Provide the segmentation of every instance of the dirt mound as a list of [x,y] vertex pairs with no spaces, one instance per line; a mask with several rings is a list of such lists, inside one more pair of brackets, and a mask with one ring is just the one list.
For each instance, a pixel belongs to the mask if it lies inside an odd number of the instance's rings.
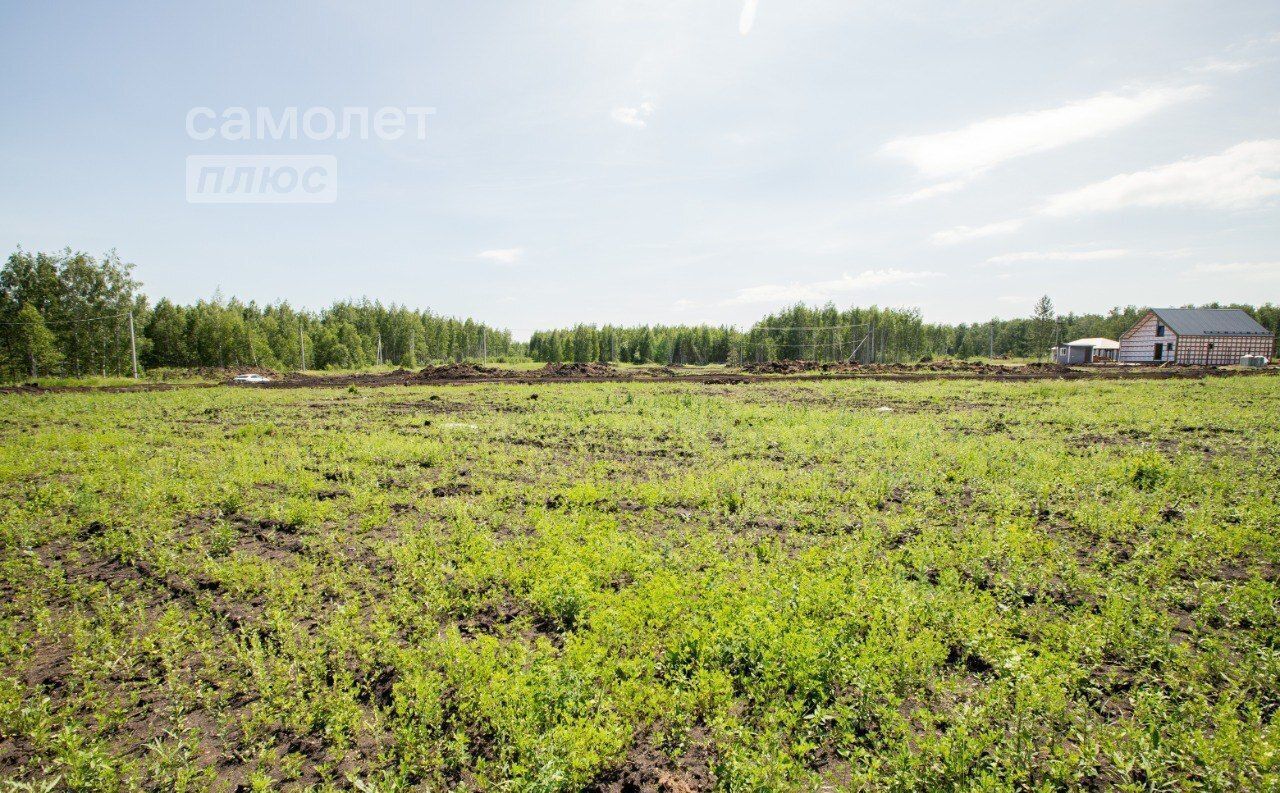
[[818,369],[820,365],[814,361],[792,360],[778,360],[746,364],[743,368],[745,372],[753,374],[795,374]]
[[1069,367],[1058,363],[1050,362],[1032,362],[1025,365],[1025,371],[1043,374],[1065,374],[1073,372]]
[[416,380],[449,380],[508,377],[512,375],[511,370],[505,370],[477,364],[471,364],[453,363],[455,364],[429,365],[418,372]]
[[920,371],[941,372],[953,372],[991,374],[998,374],[1007,372],[1009,368],[999,365],[954,359],[940,359],[924,363],[915,368]]
[[853,372],[862,369],[861,365],[855,362],[823,362],[803,360],[784,360],[750,363],[743,366],[743,371],[752,374],[796,374],[815,371],[826,372]]
[[611,366],[593,362],[576,363],[548,363],[538,372],[538,376],[547,377],[569,377],[582,378],[615,377],[619,376],[619,371]]

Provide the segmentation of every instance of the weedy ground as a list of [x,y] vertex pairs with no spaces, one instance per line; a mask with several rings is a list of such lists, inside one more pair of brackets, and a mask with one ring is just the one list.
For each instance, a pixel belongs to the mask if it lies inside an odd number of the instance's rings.
[[883,789],[1264,789],[1280,785],[1280,395],[1271,377],[1160,382],[799,382],[734,385],[656,384],[501,385],[333,390],[197,389],[149,393],[0,395],[0,776],[14,789],[704,790]]

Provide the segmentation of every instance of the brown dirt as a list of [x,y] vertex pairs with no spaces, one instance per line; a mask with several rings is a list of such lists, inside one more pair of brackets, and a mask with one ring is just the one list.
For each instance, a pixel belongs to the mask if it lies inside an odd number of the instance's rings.
[[512,370],[507,370],[475,364],[448,364],[437,366],[427,366],[418,373],[418,379],[427,380],[452,380],[486,378],[500,378],[513,375]]
[[695,727],[690,734],[690,744],[679,757],[674,759],[653,744],[649,737],[643,735],[637,739],[622,766],[587,788],[595,793],[694,793],[712,790],[714,786],[711,758],[704,729]]
[[793,374],[810,371],[817,369],[818,363],[811,361],[783,360],[747,364],[743,368],[744,372],[752,374]]
[[585,363],[547,363],[538,374],[544,377],[560,377],[591,378],[614,377],[619,376],[620,372],[612,366],[591,362]]
[[1037,372],[1056,374],[1070,374],[1073,370],[1069,367],[1058,363],[1048,362],[1034,362],[1026,365],[1025,369]]
[[864,371],[869,367],[853,362],[823,362],[800,360],[781,360],[756,363],[750,363],[741,368],[743,372],[751,374],[798,374],[808,372],[839,373],[847,373]]
[[[974,379],[1000,381],[1026,381],[1052,379],[1091,380],[1151,380],[1280,375],[1280,367],[1242,369],[1171,365],[1159,366],[1092,366],[1070,367],[1049,363],[1006,365],[950,360],[912,364],[870,364],[787,361],[749,364],[741,370],[728,368],[721,372],[693,371],[687,374],[670,367],[642,367],[624,370],[595,363],[551,364],[533,371],[503,369],[473,364],[450,364],[428,367],[416,372],[404,369],[384,373],[320,374],[288,373],[265,384],[234,384],[246,388],[331,388],[498,383],[526,384],[588,382],[675,382],[728,385],[770,381],[820,379],[836,380],[853,379],[882,380],[911,382],[944,379]],[[212,387],[207,384],[140,383],[136,385],[103,387],[85,386],[44,387],[36,383],[0,388],[0,394],[21,394],[155,391],[182,388]]]

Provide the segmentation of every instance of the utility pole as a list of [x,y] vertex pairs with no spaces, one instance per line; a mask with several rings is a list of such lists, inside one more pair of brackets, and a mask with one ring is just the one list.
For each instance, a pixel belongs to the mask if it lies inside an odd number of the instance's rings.
[[305,344],[302,324],[299,322],[299,338],[300,360],[299,372],[306,370],[305,369],[306,364],[305,349]]
[[377,335],[377,346],[376,361],[377,365],[381,366],[383,362],[382,343],[380,332]]
[[138,380],[138,367],[134,321],[133,313],[129,311],[129,324],[132,364],[133,378]]

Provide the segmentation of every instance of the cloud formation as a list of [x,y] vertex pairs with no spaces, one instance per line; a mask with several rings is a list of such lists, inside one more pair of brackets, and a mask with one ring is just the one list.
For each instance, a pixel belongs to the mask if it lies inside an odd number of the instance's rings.
[[1195,206],[1219,209],[1247,209],[1259,206],[1280,193],[1280,139],[1243,142],[1220,154],[1172,163],[1140,171],[1118,175],[1102,181],[1050,197],[1041,211],[1049,216],[1065,216],[1135,207]]
[[965,186],[965,181],[957,179],[938,183],[922,188],[911,193],[900,196],[894,199],[894,203],[903,204],[929,199],[940,195],[958,191]]
[[745,36],[749,34],[754,24],[758,5],[758,0],[745,0],[739,20],[739,29],[740,35]]
[[641,128],[646,126],[646,119],[652,114],[654,107],[652,102],[646,101],[635,107],[623,106],[617,107],[610,113],[613,120],[622,124]]
[[1196,264],[1186,273],[1191,277],[1206,277],[1228,275],[1242,277],[1248,280],[1263,280],[1280,279],[1280,260],[1270,262],[1236,262]]
[[923,175],[935,178],[968,178],[1012,159],[1057,148],[1079,141],[1100,136],[1137,122],[1163,109],[1202,95],[1207,89],[1198,85],[1178,87],[1153,88],[1127,94],[1105,93],[1053,108],[989,118],[952,131],[900,138],[887,142],[880,150],[883,155],[906,160]]
[[1187,72],[1205,74],[1235,74],[1258,66],[1260,62],[1255,60],[1227,60],[1210,58],[1187,67]]
[[1011,219],[973,227],[963,225],[933,233],[932,239],[935,244],[944,245],[949,245],[981,238],[1015,232],[1023,226],[1025,220],[1019,219]]
[[1131,254],[1128,250],[1115,248],[1077,251],[1028,251],[1008,253],[991,257],[986,260],[986,264],[1001,265],[1022,262],[1049,261],[1058,262],[1074,262],[1108,260],[1122,258]]
[[[1178,206],[1225,210],[1246,210],[1263,206],[1280,194],[1280,138],[1240,143],[1216,155],[1184,160],[1130,173],[1122,174],[1049,197],[1034,213],[1039,216],[1064,217],[1128,209]],[[1025,219],[1012,219],[975,227],[961,226],[936,232],[932,237],[935,244],[945,245],[1017,231],[1025,224]],[[1000,263],[996,257],[988,263]]]
[[477,254],[477,258],[498,264],[509,266],[519,264],[523,256],[524,252],[523,248],[514,248],[485,250]]
[[841,296],[885,285],[902,284],[911,285],[941,277],[942,273],[927,271],[906,271],[894,268],[875,270],[868,270],[853,276],[846,273],[837,279],[804,283],[794,282],[787,284],[769,284],[740,289],[734,296],[724,301],[725,305],[772,303],[784,303],[804,301],[821,302]]

